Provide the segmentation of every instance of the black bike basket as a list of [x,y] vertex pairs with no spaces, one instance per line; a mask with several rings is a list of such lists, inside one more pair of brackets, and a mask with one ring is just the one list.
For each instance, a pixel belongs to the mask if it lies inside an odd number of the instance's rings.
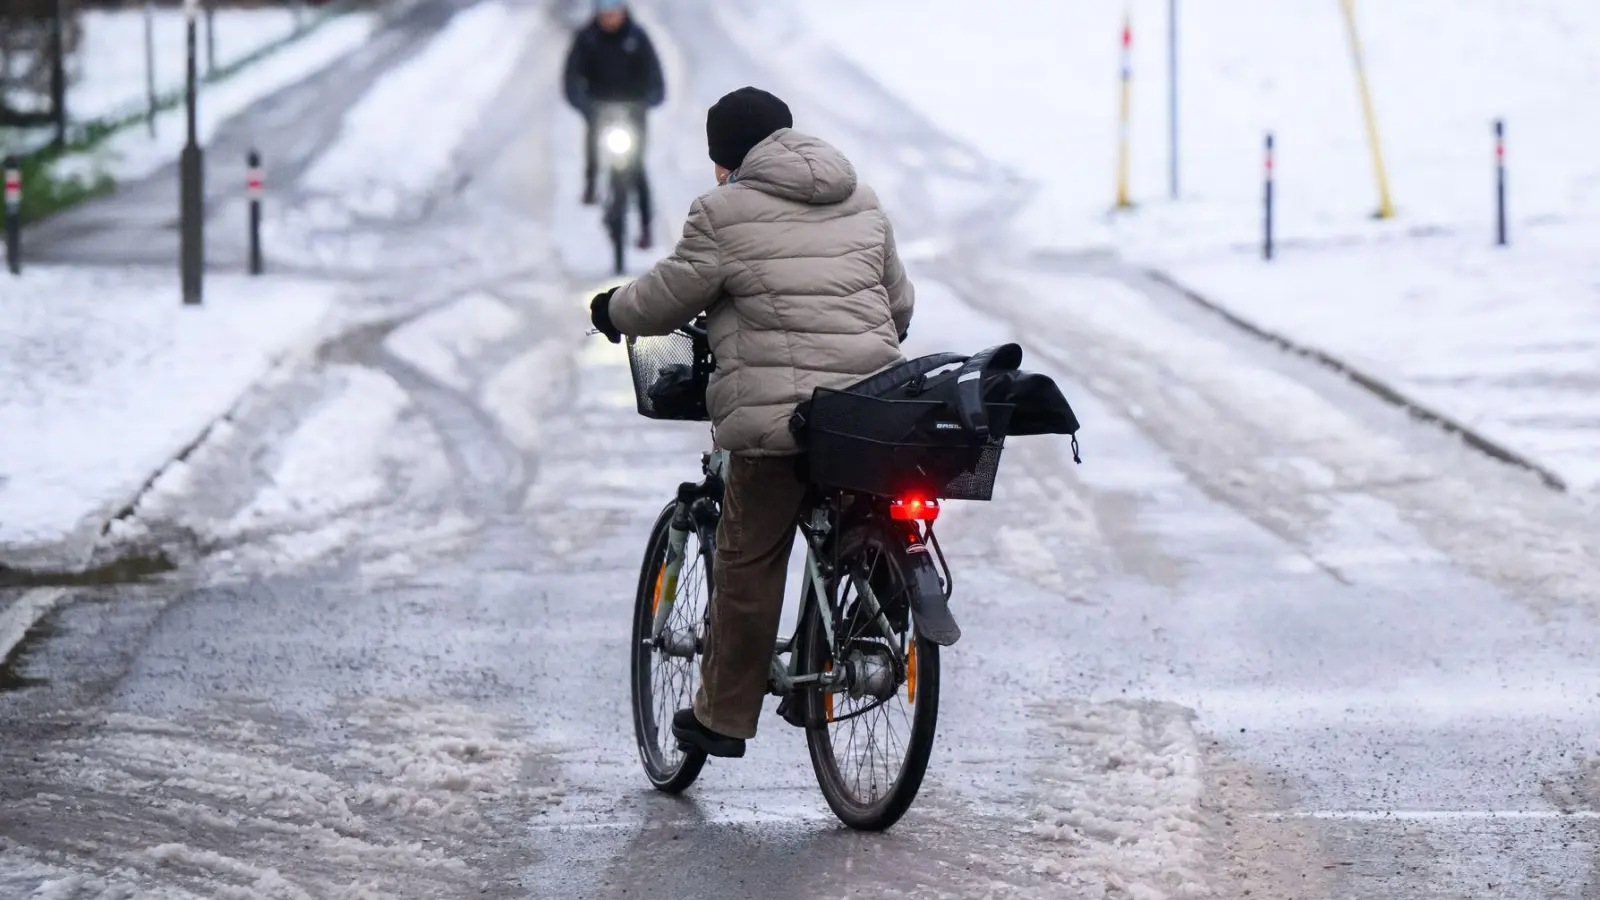
[[626,344],[639,415],[652,419],[689,421],[710,421],[706,400],[706,390],[715,365],[708,343],[702,338],[675,333],[665,336],[629,337]]
[[978,444],[962,427],[949,403],[931,400],[893,400],[842,391],[817,389],[809,406],[804,426],[810,480],[818,485],[900,499],[914,497],[960,500],[991,500],[1006,431],[1014,406],[1007,404],[987,404],[993,438]]

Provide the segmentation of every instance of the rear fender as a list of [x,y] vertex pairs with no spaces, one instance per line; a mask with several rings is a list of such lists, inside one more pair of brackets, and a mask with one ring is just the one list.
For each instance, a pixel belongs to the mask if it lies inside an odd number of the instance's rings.
[[948,598],[941,581],[932,549],[912,527],[896,528],[898,543],[902,549],[899,561],[902,579],[909,593],[917,634],[941,646],[951,646],[961,638],[961,630],[949,608]]

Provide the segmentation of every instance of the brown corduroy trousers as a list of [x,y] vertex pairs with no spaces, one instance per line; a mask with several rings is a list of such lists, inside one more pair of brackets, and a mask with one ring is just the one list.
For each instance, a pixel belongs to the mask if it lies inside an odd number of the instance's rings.
[[795,457],[732,457],[728,464],[722,510],[717,533],[710,615],[710,633],[702,662],[700,687],[693,702],[699,722],[719,734],[744,739],[753,738],[765,695],[781,617],[788,563],[807,490],[797,473]]

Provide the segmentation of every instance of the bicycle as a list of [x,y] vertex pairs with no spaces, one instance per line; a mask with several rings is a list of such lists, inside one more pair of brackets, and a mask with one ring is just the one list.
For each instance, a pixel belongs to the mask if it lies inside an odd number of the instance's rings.
[[[906,435],[905,423],[940,413],[931,402],[884,400],[843,391],[818,391],[808,408],[808,466],[813,488],[799,527],[806,546],[805,579],[796,629],[774,646],[768,691],[783,698],[778,714],[804,730],[814,772],[829,807],[845,825],[862,830],[886,830],[907,812],[920,788],[934,747],[940,689],[940,650],[961,636],[948,607],[954,580],[933,528],[943,499],[989,499],[1004,437],[934,439],[885,445],[873,429]],[[702,455],[702,481],[681,484],[652,527],[638,581],[631,641],[634,728],[645,773],[657,790],[677,794],[695,782],[707,759],[702,750],[680,746],[669,730],[672,713],[691,704],[708,631],[712,568],[728,453],[716,448]],[[699,320],[666,338],[628,338],[627,345],[639,412],[649,418],[705,421],[704,385],[716,366]],[[1006,406],[990,407],[1001,435]]]
[[605,194],[602,200],[603,223],[612,245],[615,274],[620,275],[625,272],[625,248],[627,237],[627,209],[643,163],[641,148],[643,108],[635,104],[605,103],[596,109],[599,150],[605,173]]

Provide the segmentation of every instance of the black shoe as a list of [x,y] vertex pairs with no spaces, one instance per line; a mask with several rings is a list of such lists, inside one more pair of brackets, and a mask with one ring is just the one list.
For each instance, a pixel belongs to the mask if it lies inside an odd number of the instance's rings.
[[744,756],[746,742],[742,739],[727,737],[710,730],[700,723],[691,707],[676,712],[673,718],[672,733],[683,749],[700,749],[710,756],[726,758],[739,758]]
[[582,197],[582,203],[586,206],[594,206],[597,202],[596,191],[594,186],[591,184],[586,186],[585,190]]
[[637,244],[638,249],[647,251],[653,248],[653,240],[650,227],[647,224],[643,229],[638,239]]

